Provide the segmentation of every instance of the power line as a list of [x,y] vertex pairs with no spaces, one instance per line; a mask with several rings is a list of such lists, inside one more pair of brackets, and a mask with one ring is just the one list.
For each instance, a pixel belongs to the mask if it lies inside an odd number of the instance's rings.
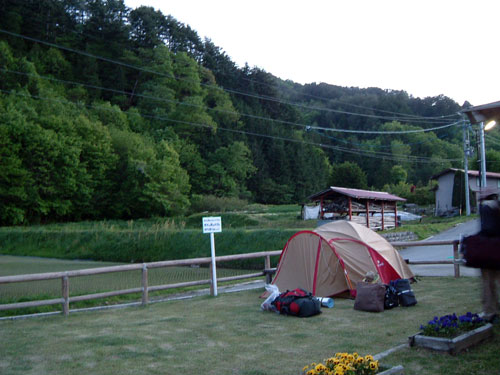
[[[158,75],[168,78],[178,80],[191,81],[186,79],[172,75],[165,74],[160,72],[115,60],[101,56],[78,50],[24,35],[1,29],[0,32],[14,37],[21,38],[52,47],[100,60],[125,67]],[[285,104],[302,108],[348,115],[387,120],[398,120],[393,116],[384,116],[365,114],[314,106],[308,106],[300,103],[296,103],[288,101],[283,101],[276,98],[247,93],[236,90],[224,88],[214,85],[198,82],[200,85],[209,87],[238,95],[241,95],[253,98],[270,101],[281,104]],[[420,117],[419,122],[423,121],[432,122],[443,122],[443,120],[432,118]],[[404,121],[413,121],[409,119],[403,114]]]
[[[460,161],[463,159],[437,159],[426,157],[421,157],[410,155],[395,155],[390,153],[376,152],[370,152],[368,151],[329,145],[307,141],[284,137],[270,135],[259,133],[240,130],[217,127],[217,130],[265,138],[285,141],[319,147],[336,151],[362,156],[394,161],[418,163],[447,163],[456,161]],[[162,121],[166,121],[181,124],[198,127],[213,129],[211,125],[180,120],[164,117],[139,114],[142,117],[147,117]],[[22,94],[13,90],[9,91],[0,89],[1,92],[41,100],[58,102],[64,104],[80,105],[76,103],[66,100],[59,100],[51,98],[46,98],[35,95]],[[85,106],[94,109],[117,112],[117,110],[110,108],[106,108],[94,106]]]
[[106,91],[129,96],[133,95],[141,98],[163,102],[198,108],[202,109],[226,114],[246,117],[259,120],[300,127],[307,131],[312,129],[317,130],[345,133],[358,134],[380,134],[378,135],[421,133],[433,131],[442,129],[457,125],[458,123],[447,124],[439,127],[401,131],[371,131],[361,130],[339,129],[297,123],[293,122],[239,112],[226,110],[218,108],[213,108],[189,102],[183,102],[176,100],[156,97],[148,95],[140,94],[83,83],[59,79],[36,74],[16,71],[0,68],[0,71],[20,75],[57,82],[65,84],[76,85],[98,90]]

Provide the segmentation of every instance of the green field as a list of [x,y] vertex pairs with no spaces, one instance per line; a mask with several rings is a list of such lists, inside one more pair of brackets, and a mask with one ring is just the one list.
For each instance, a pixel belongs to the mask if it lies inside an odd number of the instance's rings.
[[[338,352],[357,352],[361,354],[376,354],[406,342],[408,336],[417,332],[420,325],[436,316],[454,312],[460,314],[468,311],[477,312],[480,305],[480,280],[476,278],[423,278],[413,286],[418,302],[417,306],[406,308],[400,307],[380,313],[370,313],[353,310],[353,300],[335,299],[334,309],[324,309],[319,316],[301,319],[259,311],[261,289],[221,295],[215,298],[206,296],[154,304],[145,308],[135,307],[115,310],[72,313],[68,317],[58,316],[0,322],[2,341],[0,348],[0,371],[1,375],[48,374],[162,374],[265,375],[299,374],[304,365],[322,360]],[[411,348],[394,353],[380,361],[386,365],[403,365],[407,375],[433,375],[437,374],[462,375],[484,375],[497,374],[499,368],[500,326],[496,325],[494,339],[459,355],[455,356]]]

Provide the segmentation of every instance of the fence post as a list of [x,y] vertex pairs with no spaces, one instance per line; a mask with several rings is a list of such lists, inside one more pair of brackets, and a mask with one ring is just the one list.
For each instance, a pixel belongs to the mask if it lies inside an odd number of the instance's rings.
[[[265,261],[264,270],[267,270],[271,268],[270,256],[268,254],[265,258]],[[270,284],[272,281],[272,276],[270,273],[266,273],[266,284]]]
[[146,306],[148,303],[149,296],[148,295],[148,271],[147,266],[144,262],[142,270],[142,306]]
[[62,277],[62,296],[63,300],[62,307],[63,313],[65,316],[69,315],[69,279],[67,275],[66,275]]
[[453,252],[454,270],[454,274],[455,278],[459,278],[460,276],[460,264],[456,262],[459,260],[459,242],[455,241],[453,243]]

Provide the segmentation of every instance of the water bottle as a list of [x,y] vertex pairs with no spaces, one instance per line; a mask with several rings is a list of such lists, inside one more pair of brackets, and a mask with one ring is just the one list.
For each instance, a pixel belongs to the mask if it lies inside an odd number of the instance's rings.
[[332,308],[334,307],[334,300],[331,298],[323,297],[319,297],[320,302],[323,307]]

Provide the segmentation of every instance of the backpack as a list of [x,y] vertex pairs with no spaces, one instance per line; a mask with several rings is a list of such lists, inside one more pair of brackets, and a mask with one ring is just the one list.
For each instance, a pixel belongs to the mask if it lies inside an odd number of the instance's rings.
[[320,301],[314,297],[311,293],[299,288],[298,288],[291,291],[289,290],[280,294],[272,303],[276,308],[277,311],[281,314],[303,317],[309,317],[320,313]]
[[398,279],[390,282],[390,284],[397,290],[398,300],[400,305],[406,307],[415,305],[417,302],[415,295],[410,286],[410,281],[407,279]]
[[393,285],[389,284],[388,283],[385,287],[384,308],[387,309],[391,309],[395,307],[399,306],[399,300],[398,296],[397,291]]

